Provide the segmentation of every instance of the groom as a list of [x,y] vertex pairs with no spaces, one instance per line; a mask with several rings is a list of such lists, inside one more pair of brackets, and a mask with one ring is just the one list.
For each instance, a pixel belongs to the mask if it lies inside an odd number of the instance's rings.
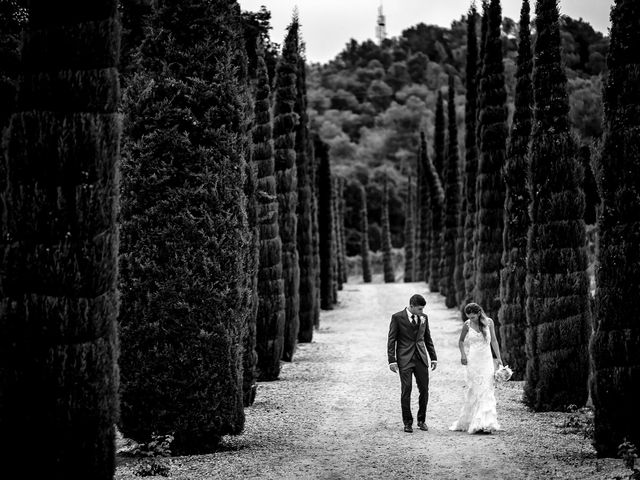
[[413,419],[410,404],[412,385],[412,373],[415,377],[419,392],[419,406],[417,416],[417,427],[425,432],[428,428],[425,422],[428,397],[429,371],[429,356],[431,369],[435,370],[437,363],[437,359],[429,328],[427,315],[423,313],[426,301],[423,296],[416,294],[410,298],[409,307],[392,315],[388,337],[388,360],[390,370],[395,373],[399,371],[401,383],[401,406],[405,432],[409,433],[413,432]]

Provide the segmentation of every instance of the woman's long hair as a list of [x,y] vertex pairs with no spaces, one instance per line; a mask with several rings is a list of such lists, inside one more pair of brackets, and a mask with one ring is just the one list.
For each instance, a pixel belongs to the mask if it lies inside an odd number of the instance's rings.
[[471,314],[479,314],[478,321],[482,334],[485,339],[487,338],[487,331],[488,325],[487,318],[486,314],[480,305],[476,303],[469,303],[464,307],[464,311],[467,317]]

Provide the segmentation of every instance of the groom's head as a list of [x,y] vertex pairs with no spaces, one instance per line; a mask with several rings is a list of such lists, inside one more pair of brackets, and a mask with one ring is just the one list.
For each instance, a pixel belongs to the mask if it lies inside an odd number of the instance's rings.
[[426,301],[424,297],[418,294],[414,294],[410,299],[409,303],[410,309],[413,314],[422,314],[423,310],[426,305]]

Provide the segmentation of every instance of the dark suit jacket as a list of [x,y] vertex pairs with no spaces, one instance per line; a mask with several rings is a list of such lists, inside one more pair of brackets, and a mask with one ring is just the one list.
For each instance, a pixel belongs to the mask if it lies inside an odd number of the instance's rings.
[[428,321],[428,317],[424,314],[420,317],[421,321],[417,330],[413,327],[405,309],[400,312],[393,314],[391,320],[388,337],[388,363],[397,363],[400,370],[408,365],[417,349],[419,356],[424,361],[425,365],[429,365],[427,350],[432,361],[437,360],[435,349],[431,338]]

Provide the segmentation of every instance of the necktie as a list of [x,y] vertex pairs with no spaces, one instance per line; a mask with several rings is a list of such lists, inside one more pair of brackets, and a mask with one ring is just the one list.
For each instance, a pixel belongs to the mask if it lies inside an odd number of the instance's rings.
[[417,326],[416,314],[412,314],[412,323],[414,327]]

